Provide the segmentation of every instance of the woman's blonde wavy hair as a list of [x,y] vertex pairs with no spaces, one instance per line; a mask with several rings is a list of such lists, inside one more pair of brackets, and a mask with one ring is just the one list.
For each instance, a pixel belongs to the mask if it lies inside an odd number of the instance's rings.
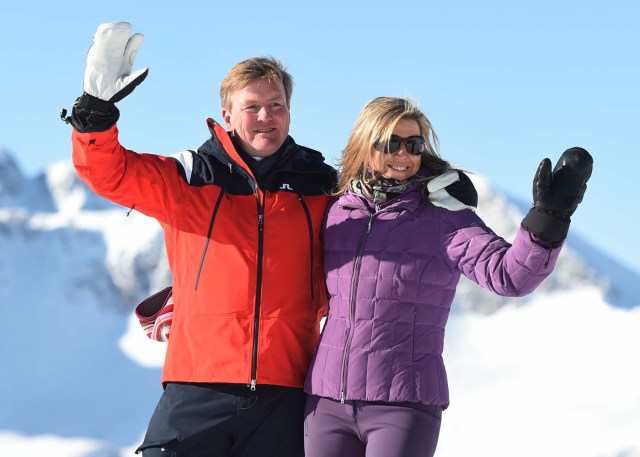
[[420,133],[425,139],[426,148],[421,157],[421,166],[429,169],[430,173],[436,176],[451,168],[450,164],[441,158],[438,153],[439,143],[430,121],[413,100],[393,97],[378,97],[367,103],[357,118],[338,164],[340,175],[335,191],[333,195],[342,195],[348,190],[353,180],[364,176],[367,169],[382,169],[384,158],[380,155],[380,164],[372,164],[372,152],[378,144],[387,144],[396,124],[401,119],[415,120],[419,124]]

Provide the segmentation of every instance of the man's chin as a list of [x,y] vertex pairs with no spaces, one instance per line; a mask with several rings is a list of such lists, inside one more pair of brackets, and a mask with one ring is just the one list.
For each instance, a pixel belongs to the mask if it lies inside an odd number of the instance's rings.
[[274,141],[263,141],[259,143],[251,145],[254,152],[251,156],[266,157],[273,155],[276,151],[277,152],[280,147],[285,141],[280,142]]

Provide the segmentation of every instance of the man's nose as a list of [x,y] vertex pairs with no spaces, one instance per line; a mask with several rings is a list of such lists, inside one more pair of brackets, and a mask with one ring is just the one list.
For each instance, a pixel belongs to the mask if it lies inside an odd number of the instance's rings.
[[272,116],[272,112],[271,107],[267,106],[262,106],[264,107],[261,107],[258,113],[258,119],[263,121],[271,118]]

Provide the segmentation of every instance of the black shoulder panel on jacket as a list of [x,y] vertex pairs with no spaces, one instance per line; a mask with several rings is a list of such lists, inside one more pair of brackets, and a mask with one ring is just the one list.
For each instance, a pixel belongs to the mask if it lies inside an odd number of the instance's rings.
[[294,148],[288,161],[276,169],[270,171],[268,178],[265,183],[266,190],[273,191],[284,191],[293,192],[300,195],[315,195],[328,194],[333,188],[337,180],[337,173],[335,169],[329,165],[325,163],[323,155],[319,152],[310,148],[295,144],[291,146]]
[[195,186],[204,186],[214,184],[221,187],[228,193],[234,195],[249,195],[254,193],[254,187],[249,176],[246,171],[231,159],[224,150],[217,137],[213,136],[193,153],[193,162],[191,174],[190,185]]
[[[334,168],[325,163],[321,153],[310,148],[299,146],[293,142],[285,151],[284,160],[280,163],[274,164],[273,168],[267,172],[264,184],[264,190],[275,192],[286,191],[293,192],[299,195],[319,195],[329,193],[333,188],[337,179],[337,174]],[[233,195],[249,195],[254,193],[257,185],[253,177],[240,165],[229,156],[216,136],[212,135],[196,152],[192,152],[193,161],[189,185],[196,186],[216,185],[223,188],[226,193]],[[182,176],[186,179],[183,169]]]

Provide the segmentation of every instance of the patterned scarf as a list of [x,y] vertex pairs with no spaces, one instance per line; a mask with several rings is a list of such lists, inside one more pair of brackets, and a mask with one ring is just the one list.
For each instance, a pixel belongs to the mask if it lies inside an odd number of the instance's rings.
[[373,173],[368,169],[364,176],[360,176],[351,182],[351,188],[355,193],[364,197],[375,204],[380,205],[405,192],[415,181],[416,175],[405,181],[398,181],[392,178],[386,178],[378,174]]

